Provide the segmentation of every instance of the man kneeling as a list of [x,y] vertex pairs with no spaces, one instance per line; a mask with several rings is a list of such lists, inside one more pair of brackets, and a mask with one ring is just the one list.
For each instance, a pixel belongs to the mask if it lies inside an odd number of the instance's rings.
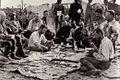
[[30,37],[28,45],[30,48],[30,50],[35,51],[40,51],[44,52],[45,51],[49,51],[51,46],[50,45],[51,41],[47,40],[45,37],[45,33],[47,29],[48,28],[44,25],[40,25],[39,29],[37,31],[33,32],[31,36]]
[[[99,49],[96,49],[97,52],[93,53],[93,56],[89,56],[88,58],[88,56],[84,58],[83,57],[80,61],[82,65],[81,66],[80,71],[87,72],[91,72],[89,73],[90,75],[95,73],[94,72],[99,69],[100,70],[107,70],[110,66],[110,62],[112,58],[113,60],[114,54],[114,50],[112,42],[108,37],[104,36],[102,31],[99,29],[99,32],[98,29],[95,33],[94,31],[94,35],[98,40],[99,38],[101,42],[100,45]],[[94,45],[93,42],[92,45]]]

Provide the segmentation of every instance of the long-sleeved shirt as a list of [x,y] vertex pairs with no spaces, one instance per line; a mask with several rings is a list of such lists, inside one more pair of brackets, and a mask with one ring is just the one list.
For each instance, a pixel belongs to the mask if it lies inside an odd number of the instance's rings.
[[41,35],[37,32],[39,31],[36,31],[32,33],[29,40],[28,46],[31,47],[35,47],[35,43],[36,43],[40,46],[42,44],[46,43],[47,41],[47,40],[44,35],[45,34],[41,34]]
[[109,38],[105,37],[104,37],[101,42],[98,53],[95,53],[94,56],[96,59],[101,60],[108,61],[112,58],[114,57],[114,50],[112,42]]

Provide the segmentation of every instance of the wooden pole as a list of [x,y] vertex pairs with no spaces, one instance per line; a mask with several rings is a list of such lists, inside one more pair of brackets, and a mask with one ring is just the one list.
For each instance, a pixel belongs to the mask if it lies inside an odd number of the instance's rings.
[[1,0],[0,1],[0,10],[1,8]]
[[23,11],[23,5],[24,7],[23,3],[24,5],[23,0],[21,0],[22,8]]

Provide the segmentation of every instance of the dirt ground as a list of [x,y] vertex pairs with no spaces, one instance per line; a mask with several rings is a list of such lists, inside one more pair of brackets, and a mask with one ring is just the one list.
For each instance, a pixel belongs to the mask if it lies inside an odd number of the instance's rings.
[[9,65],[5,65],[2,67],[0,67],[0,80],[120,80],[120,59],[119,57],[115,59],[111,62],[111,67],[100,76],[94,78],[94,77],[82,75],[80,71],[76,71],[72,73],[66,73],[72,71],[78,68],[79,67],[79,63],[69,62],[60,61],[50,62],[54,59],[59,59],[57,60],[65,59],[73,61],[78,61],[80,57],[84,57],[83,53],[76,53],[69,51],[71,52],[58,52],[58,50],[56,50],[57,52],[54,51],[46,53],[32,52],[28,55],[30,55],[28,58],[17,61],[16,61],[13,63],[7,64]]

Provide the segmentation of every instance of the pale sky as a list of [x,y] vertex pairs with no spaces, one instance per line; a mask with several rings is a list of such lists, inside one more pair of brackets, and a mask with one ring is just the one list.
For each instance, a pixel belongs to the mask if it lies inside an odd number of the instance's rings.
[[[13,7],[18,7],[19,4],[21,4],[21,0],[1,0],[1,5],[2,9],[4,7],[10,7],[15,6]],[[38,5],[46,3],[54,3],[58,0],[23,0],[24,2],[24,4],[31,5]],[[64,4],[66,2],[72,3],[74,0],[62,0]],[[102,3],[104,1],[102,0],[93,0],[94,4],[96,2]],[[120,4],[120,0],[117,0],[117,3]],[[86,2],[88,1],[86,0],[81,0]]]

